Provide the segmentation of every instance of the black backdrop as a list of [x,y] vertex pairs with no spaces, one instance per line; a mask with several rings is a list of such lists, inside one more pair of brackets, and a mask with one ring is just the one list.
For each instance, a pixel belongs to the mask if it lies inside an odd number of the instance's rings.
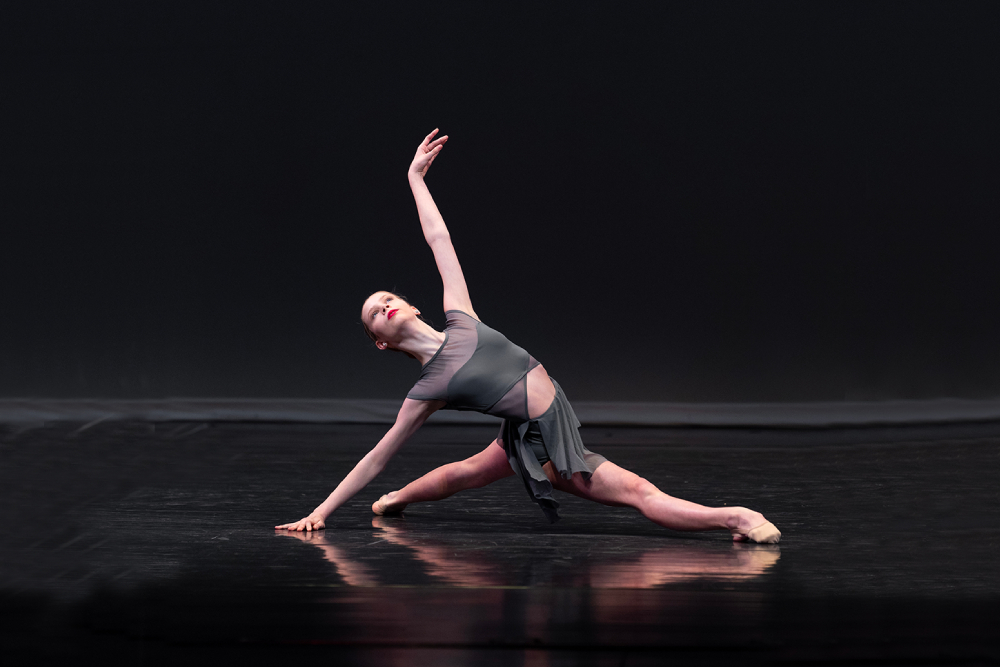
[[1000,214],[1000,16],[995,3],[644,3],[577,3],[212,3],[5,3],[0,20],[2,71],[0,146],[0,395],[11,397],[401,397],[417,374],[416,363],[370,349],[359,325],[360,302],[375,289],[398,289],[441,324],[439,283],[410,199],[404,171],[419,139],[436,125],[453,138],[428,178],[456,243],[479,315],[541,359],[574,399],[736,401],[1000,396],[997,245]]

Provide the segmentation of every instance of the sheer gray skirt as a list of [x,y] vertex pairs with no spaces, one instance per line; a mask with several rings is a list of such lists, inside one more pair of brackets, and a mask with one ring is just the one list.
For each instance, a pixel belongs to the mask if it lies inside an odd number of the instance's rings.
[[558,520],[558,502],[552,498],[553,487],[542,467],[549,460],[564,479],[570,479],[574,473],[579,472],[587,479],[606,458],[585,448],[579,434],[580,423],[559,384],[553,379],[556,394],[549,408],[539,418],[526,420],[506,419],[502,422],[498,438],[506,453],[512,468],[524,484],[530,498],[538,504],[551,523]]

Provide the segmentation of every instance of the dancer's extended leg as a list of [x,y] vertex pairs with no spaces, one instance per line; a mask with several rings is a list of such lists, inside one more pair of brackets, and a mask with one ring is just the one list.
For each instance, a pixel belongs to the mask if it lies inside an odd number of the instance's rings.
[[503,448],[494,440],[485,450],[465,460],[444,465],[437,468],[410,483],[402,489],[387,494],[374,503],[372,509],[377,514],[400,512],[407,504],[444,499],[462,490],[481,487],[514,474]]
[[[632,507],[657,524],[671,529],[683,531],[697,531],[721,529],[730,530],[735,541],[747,541],[749,532],[768,522],[763,515],[743,507],[711,508],[667,495],[647,480],[610,462],[600,464],[588,481],[578,473],[568,480],[562,479],[549,462],[544,467],[555,488],[607,505]],[[762,536],[761,541],[778,541],[780,535],[775,528],[773,533],[755,533],[753,537]]]

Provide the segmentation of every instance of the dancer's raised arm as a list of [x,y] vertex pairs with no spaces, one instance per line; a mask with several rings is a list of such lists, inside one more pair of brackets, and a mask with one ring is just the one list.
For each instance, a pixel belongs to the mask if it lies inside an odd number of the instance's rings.
[[443,404],[438,401],[421,401],[406,399],[403,404],[392,427],[379,442],[352,470],[340,483],[324,502],[319,505],[310,515],[298,521],[276,526],[274,528],[298,531],[318,530],[324,528],[326,518],[361,490],[379,474],[398,450],[420,427],[428,417]]
[[415,201],[425,239],[433,252],[443,285],[443,307],[445,311],[454,310],[461,310],[478,319],[473,309],[466,282],[446,225],[424,181],[427,172],[448,139],[447,135],[434,139],[439,130],[436,129],[425,137],[418,148],[408,171],[408,178]]

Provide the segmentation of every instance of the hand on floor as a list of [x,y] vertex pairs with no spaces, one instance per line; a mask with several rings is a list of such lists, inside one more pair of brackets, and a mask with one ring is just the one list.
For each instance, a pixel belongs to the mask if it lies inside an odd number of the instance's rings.
[[283,529],[291,531],[307,531],[320,530],[325,528],[325,522],[323,518],[318,515],[312,514],[305,518],[299,520],[299,521],[275,526],[275,529]]

